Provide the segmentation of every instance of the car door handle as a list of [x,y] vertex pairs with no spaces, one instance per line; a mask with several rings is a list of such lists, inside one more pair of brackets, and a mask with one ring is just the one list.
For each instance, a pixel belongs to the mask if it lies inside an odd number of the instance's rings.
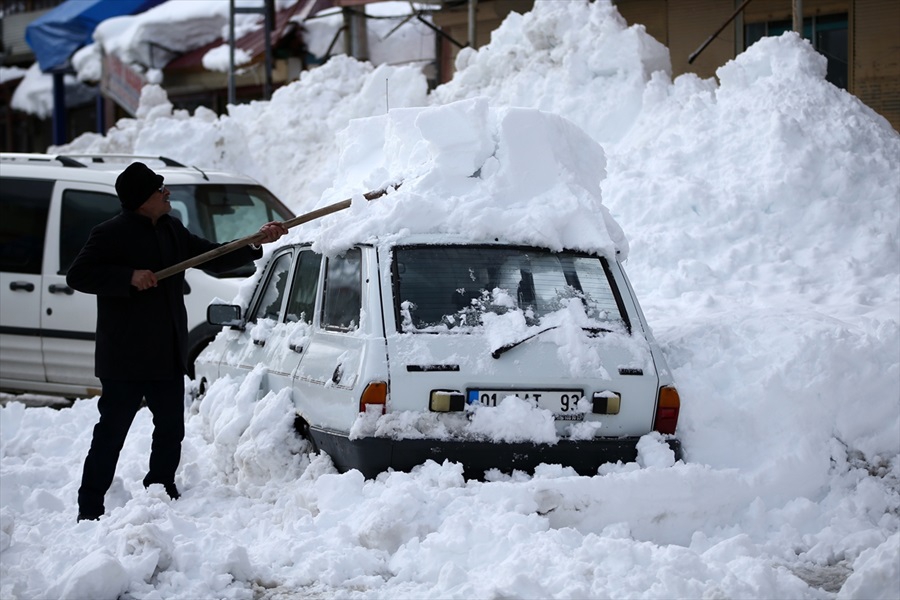
[[295,344],[289,344],[289,349],[297,353],[302,353],[304,349],[303,345]]
[[30,282],[13,281],[9,284],[9,288],[13,291],[23,290],[27,292],[33,292],[35,288],[34,284]]
[[48,289],[52,293],[62,293],[68,295],[74,295],[74,290],[67,285],[55,284],[51,284]]
[[259,347],[264,347],[266,343],[266,341],[265,340],[261,340],[253,339],[252,341],[254,345],[261,346]]

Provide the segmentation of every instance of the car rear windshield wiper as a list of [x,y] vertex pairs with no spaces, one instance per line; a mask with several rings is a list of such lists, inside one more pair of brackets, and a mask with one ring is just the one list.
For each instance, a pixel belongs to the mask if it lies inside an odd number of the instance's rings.
[[591,334],[595,335],[599,333],[612,333],[612,330],[610,329],[599,327],[583,327],[582,330]]
[[[491,355],[494,359],[498,359],[502,355],[508,351],[529,340],[548,331],[558,328],[560,326],[552,326],[536,332],[519,340],[508,343],[492,351]],[[587,332],[592,334],[605,333],[609,333],[612,331],[606,328],[594,327],[583,327],[582,329]]]
[[541,330],[514,342],[507,343],[491,352],[491,356],[495,359],[497,359],[506,352],[531,339],[548,331],[558,328],[558,326],[552,326]]

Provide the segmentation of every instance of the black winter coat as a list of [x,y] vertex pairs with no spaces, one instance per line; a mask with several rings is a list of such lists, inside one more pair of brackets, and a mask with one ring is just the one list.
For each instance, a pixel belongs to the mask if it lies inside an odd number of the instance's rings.
[[[97,296],[95,371],[96,377],[118,380],[154,380],[170,378],[187,372],[187,316],[183,298],[184,272],[160,280],[157,287],[139,291],[130,285],[133,270],[146,269],[155,272],[220,246],[190,233],[180,221],[167,215],[160,217],[154,227],[150,219],[130,210],[124,212],[94,227],[86,243],[74,261],[66,276],[67,284],[76,290]],[[230,270],[262,256],[262,252],[248,246],[205,263],[204,269],[219,272]]]

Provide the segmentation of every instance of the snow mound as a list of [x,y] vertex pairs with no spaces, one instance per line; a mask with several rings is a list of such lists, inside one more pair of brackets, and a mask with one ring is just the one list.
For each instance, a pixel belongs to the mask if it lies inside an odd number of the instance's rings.
[[[467,48],[458,53],[454,78],[431,93],[431,102],[440,104],[481,95],[488,96],[498,105],[538,108],[566,116],[602,143],[619,140],[641,112],[644,87],[653,72],[672,73],[668,49],[646,33],[643,25],[628,26],[610,2],[575,2],[537,1],[530,12],[522,15],[512,12],[492,34],[491,43],[477,51]],[[589,106],[585,106],[585,98],[590,98]]]
[[259,390],[267,371],[261,365],[245,376],[236,378],[226,377],[214,382],[200,402],[195,418],[215,452],[211,456],[223,481],[236,483],[243,489],[266,485],[274,481],[296,480],[309,463],[305,453],[307,447],[294,430],[293,424],[295,413],[290,389],[271,392],[260,398]]
[[792,32],[777,38],[765,38],[719,69],[720,88],[691,76],[679,77],[673,85],[661,76],[651,81],[644,96],[645,109],[627,137],[609,153],[608,177],[602,183],[605,202],[630,234],[632,249],[641,257],[629,272],[637,289],[651,290],[659,302],[682,298],[699,313],[729,309],[731,303],[793,307],[807,303],[841,318],[867,316],[895,321],[900,307],[900,280],[897,275],[900,246],[900,136],[888,123],[856,98],[824,81],[825,59]]

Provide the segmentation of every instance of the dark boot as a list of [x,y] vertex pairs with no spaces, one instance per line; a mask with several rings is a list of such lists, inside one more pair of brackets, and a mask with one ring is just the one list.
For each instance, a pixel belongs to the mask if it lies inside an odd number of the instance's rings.
[[174,482],[168,483],[164,483],[156,481],[151,481],[147,478],[143,479],[143,484],[145,488],[149,488],[150,485],[159,484],[163,486],[167,494],[172,500],[176,500],[180,498],[180,494]]
[[95,521],[99,520],[101,515],[97,514],[84,513],[80,512],[79,513],[77,518],[77,522],[80,522],[84,520],[88,520]]

